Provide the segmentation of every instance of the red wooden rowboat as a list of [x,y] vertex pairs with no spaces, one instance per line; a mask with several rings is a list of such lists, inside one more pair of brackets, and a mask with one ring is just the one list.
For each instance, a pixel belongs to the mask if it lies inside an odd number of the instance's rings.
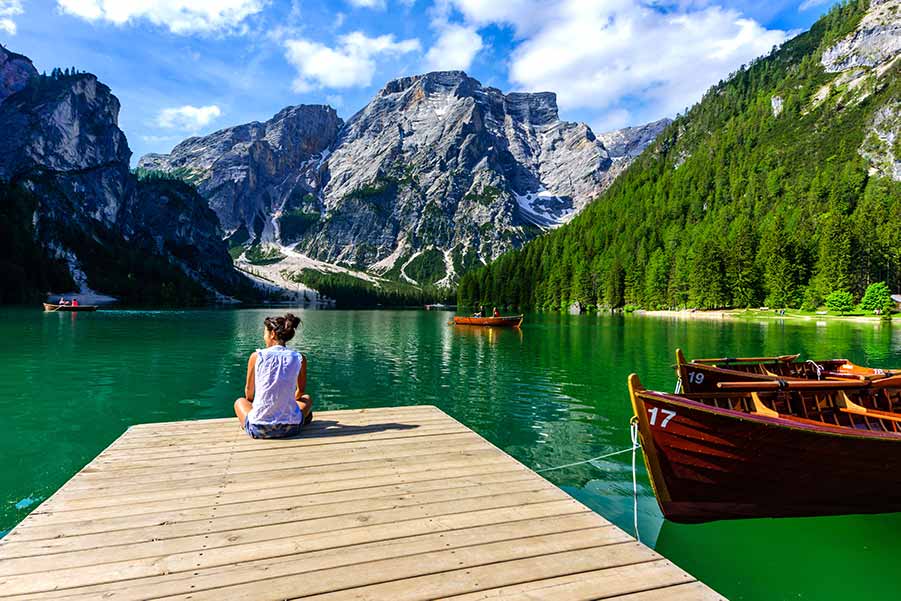
[[901,413],[893,410],[901,406],[899,390],[869,387],[827,389],[828,382],[816,382],[820,389],[781,389],[761,391],[729,391],[676,395],[645,390],[634,373],[629,378],[629,387],[647,467],[658,502],[665,517],[676,522],[703,522],[722,519],[895,512],[901,509]]
[[43,303],[45,312],[71,312],[88,311],[86,312],[96,311],[98,307],[97,305],[79,305],[75,306],[71,305],[63,305],[48,303]]
[[452,322],[456,325],[491,326],[494,327],[519,327],[523,320],[524,315],[517,315],[515,316],[487,317],[473,317],[455,316]]
[[813,361],[796,361],[798,355],[789,355],[778,357],[764,357],[749,359],[706,359],[687,362],[681,349],[676,349],[676,370],[679,384],[676,392],[715,392],[720,382],[755,381],[760,382],[804,380],[825,380],[829,381],[850,380],[866,381],[887,380],[901,373],[897,370],[888,370],[858,366],[845,359],[833,359]]

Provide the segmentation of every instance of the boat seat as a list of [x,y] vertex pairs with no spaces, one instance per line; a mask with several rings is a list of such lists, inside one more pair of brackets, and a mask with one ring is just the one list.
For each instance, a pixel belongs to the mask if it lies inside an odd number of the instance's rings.
[[752,392],[751,395],[753,406],[752,412],[758,414],[770,417],[779,417],[780,415],[778,412],[765,406],[757,392]]

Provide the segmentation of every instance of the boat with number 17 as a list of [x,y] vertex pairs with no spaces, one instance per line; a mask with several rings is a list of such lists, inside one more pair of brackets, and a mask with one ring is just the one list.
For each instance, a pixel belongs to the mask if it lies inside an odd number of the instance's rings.
[[739,518],[788,517],[901,512],[901,411],[901,397],[896,376],[870,381],[791,381],[787,380],[718,382],[716,391],[674,394],[646,390],[634,373],[627,381],[648,473],[661,510],[668,520],[687,523]]

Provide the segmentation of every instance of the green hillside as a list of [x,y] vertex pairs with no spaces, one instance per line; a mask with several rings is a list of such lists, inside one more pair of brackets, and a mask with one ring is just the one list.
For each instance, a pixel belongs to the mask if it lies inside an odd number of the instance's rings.
[[866,3],[856,2],[835,7],[809,30],[710,89],[699,103],[678,118],[608,190],[570,223],[463,277],[458,288],[459,304],[497,304],[539,309],[559,309],[578,301],[584,305],[615,307],[632,304],[649,308],[672,307],[817,306],[833,290],[847,290],[859,299],[869,282],[886,281],[894,293],[901,288],[901,182],[869,171],[873,164],[861,154],[901,157],[898,136],[892,148],[871,132],[878,113],[895,120],[887,126],[898,130],[901,60],[882,71],[862,69],[854,79],[846,73],[827,73],[819,60],[823,52],[855,29],[866,11]]

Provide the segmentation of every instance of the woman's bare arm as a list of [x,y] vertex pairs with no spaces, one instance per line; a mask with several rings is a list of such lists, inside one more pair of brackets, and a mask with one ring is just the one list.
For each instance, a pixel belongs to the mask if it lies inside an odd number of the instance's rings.
[[245,388],[245,398],[249,401],[253,401],[255,389],[255,366],[257,358],[257,353],[253,352],[248,361],[248,365]]
[[300,401],[305,392],[307,376],[307,359],[305,354],[301,353],[302,359],[300,373],[299,371],[297,382],[297,389],[295,395],[296,400]]

